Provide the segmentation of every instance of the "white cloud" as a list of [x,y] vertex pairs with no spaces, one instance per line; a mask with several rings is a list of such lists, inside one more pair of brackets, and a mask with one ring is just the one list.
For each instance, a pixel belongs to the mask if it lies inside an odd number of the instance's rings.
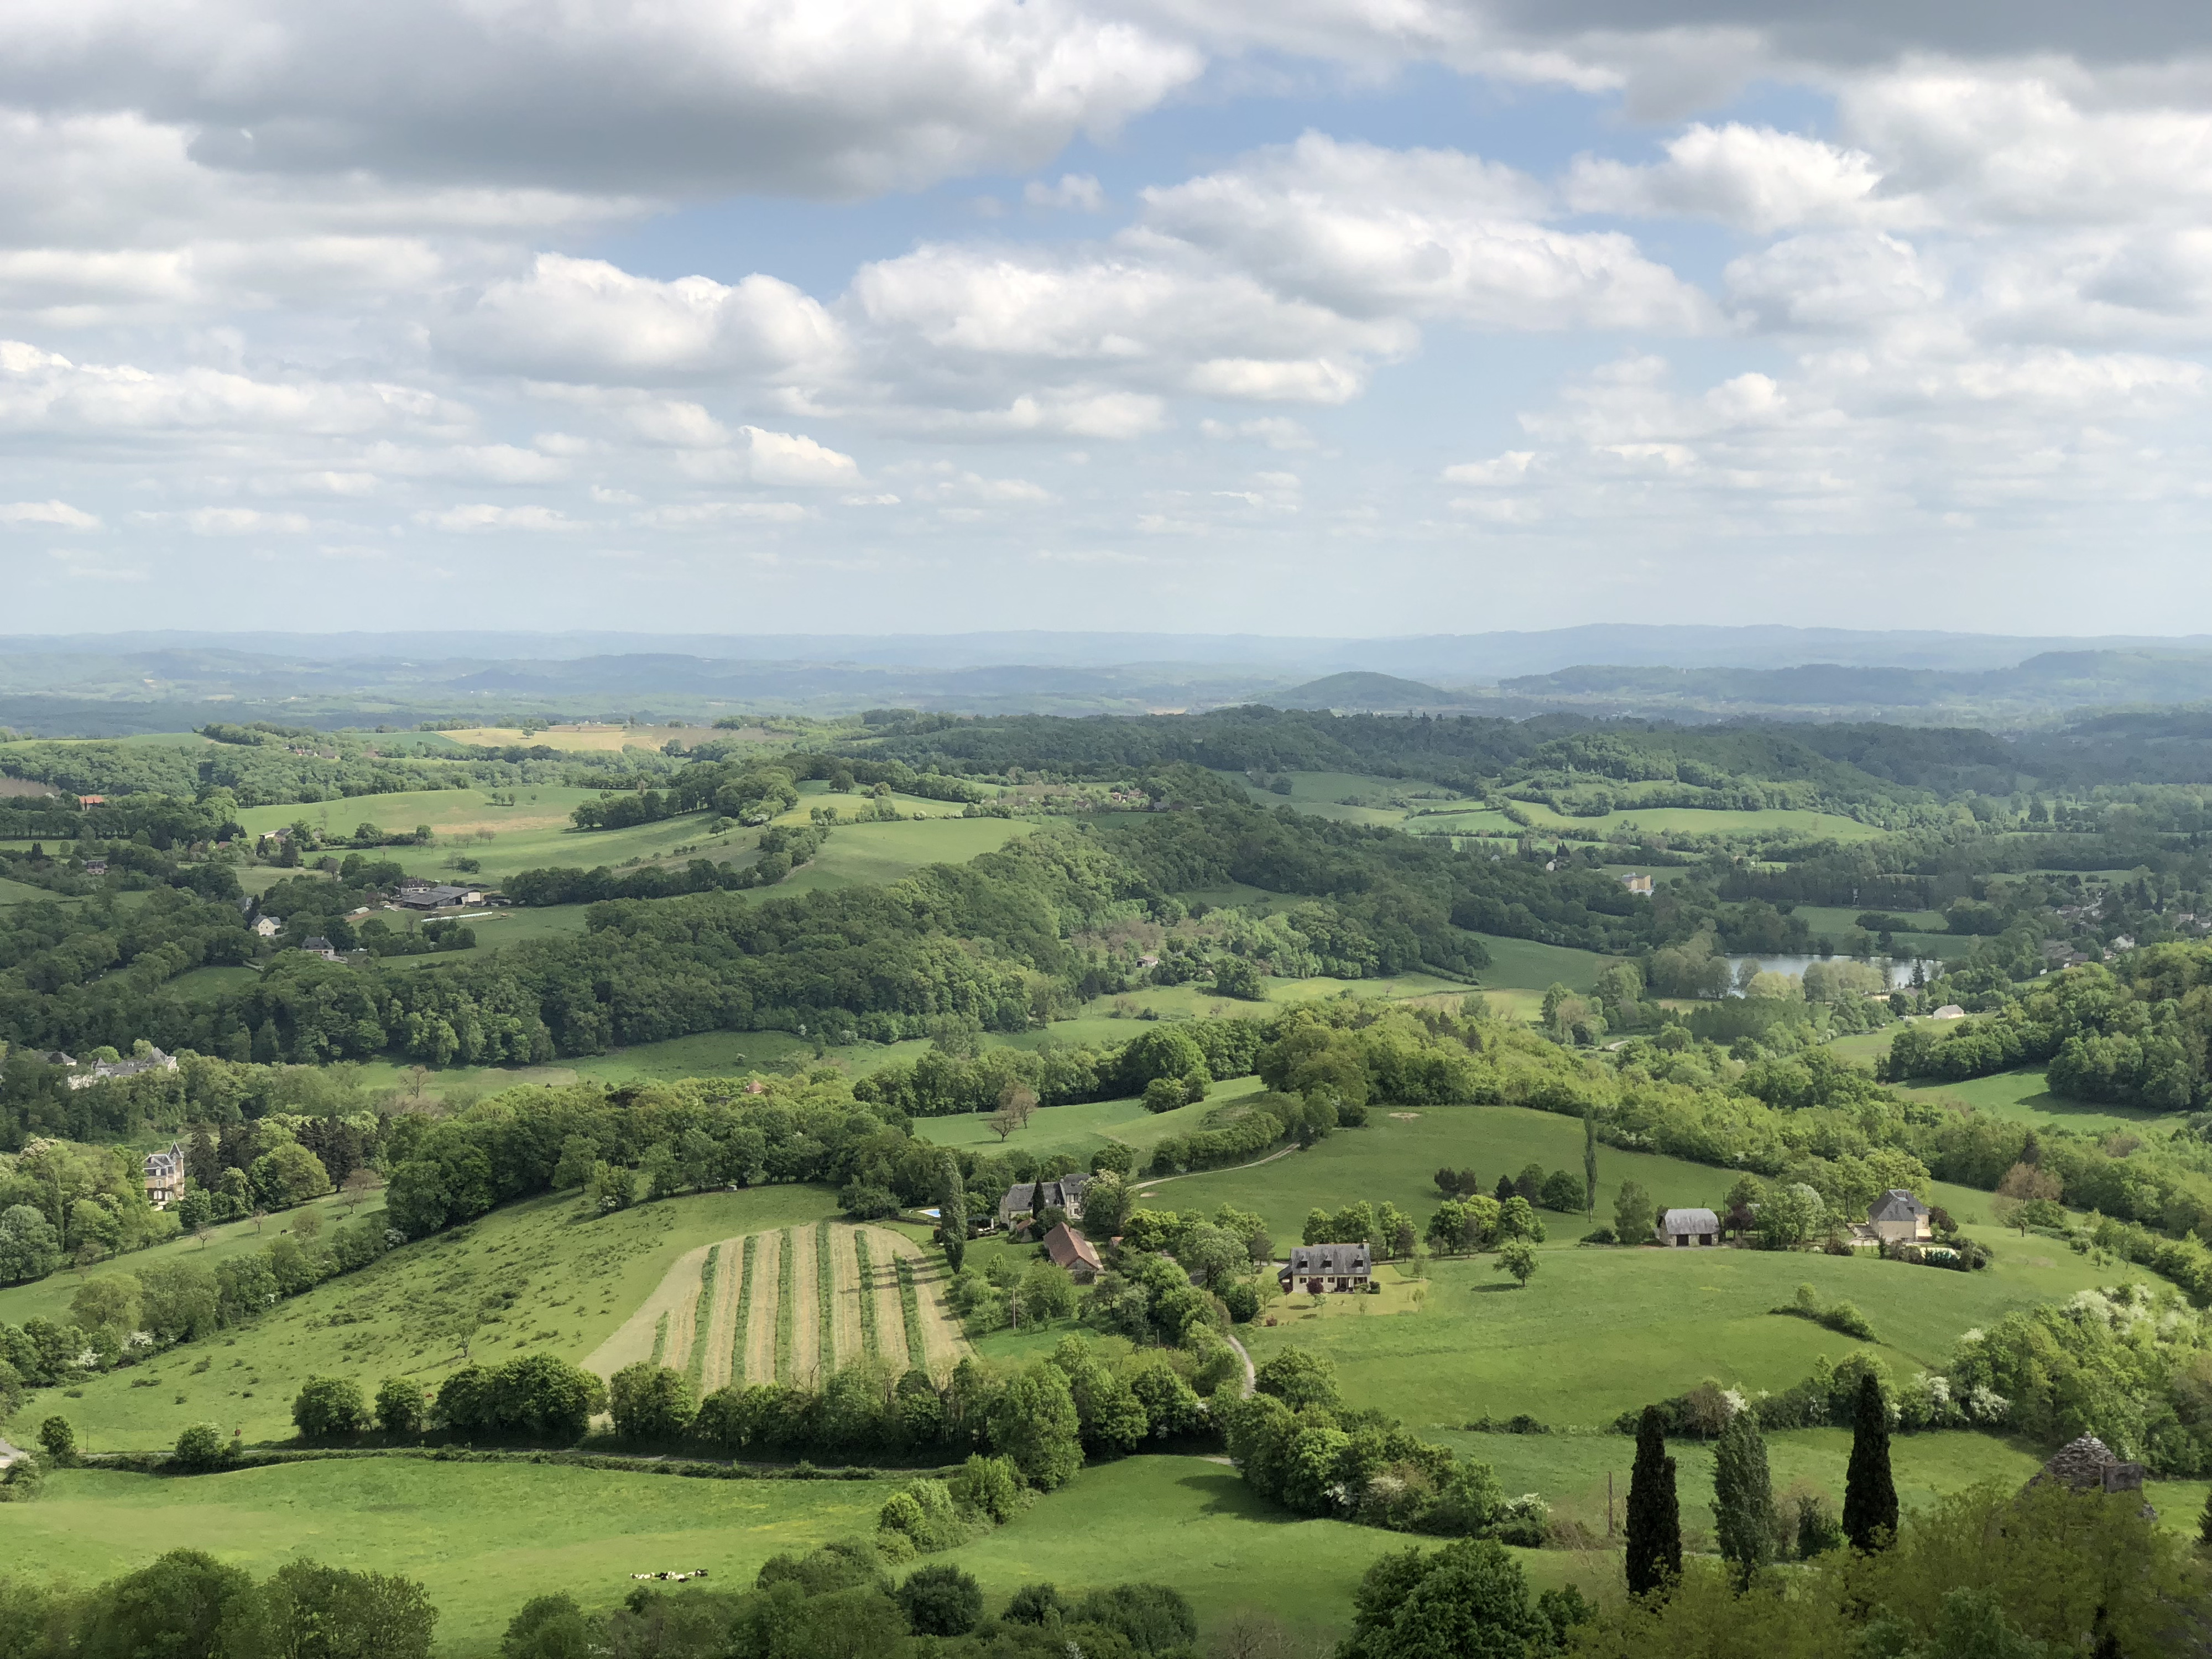
[[1105,198],[1098,180],[1091,175],[1064,174],[1056,185],[1048,185],[1040,180],[1032,180],[1024,186],[1024,199],[1030,206],[1097,213],[1104,210]]
[[819,485],[848,484],[858,481],[858,466],[852,457],[826,447],[808,436],[776,432],[748,426],[739,429],[748,441],[749,472],[756,483],[782,485]]
[[1644,258],[1627,235],[1564,232],[1538,222],[1548,207],[1544,190],[1513,170],[1454,151],[1389,149],[1309,133],[1292,145],[1255,153],[1220,171],[1174,187],[1146,191],[1146,222],[1289,295],[1328,307],[1348,318],[1431,317],[1516,332],[1579,327],[1632,327],[1693,331],[1706,325],[1711,309],[1700,294],[1663,266]]
[[468,421],[467,411],[434,393],[391,383],[261,380],[203,367],[162,373],[131,367],[82,364],[21,342],[0,340],[0,428],[19,431],[105,434],[167,429],[330,434],[362,433],[392,426],[457,426]]
[[130,111],[192,134],[192,151],[212,164],[259,176],[365,173],[441,182],[459,176],[497,185],[718,196],[745,189],[845,195],[918,186],[978,169],[1042,163],[1079,131],[1104,135],[1197,76],[1204,59],[1175,35],[1068,0],[673,0],[646,10],[617,0],[580,0],[554,9],[336,0],[304,10],[278,0],[177,0],[156,15],[112,3],[0,15],[0,100],[72,110]]
[[98,516],[58,500],[0,504],[0,524],[13,526],[38,525],[84,530],[100,528],[101,521]]
[[1444,468],[1441,476],[1445,481],[1467,485],[1495,486],[1516,484],[1527,475],[1535,457],[1533,451],[1508,452],[1487,460],[1459,464]]
[[774,376],[826,367],[841,352],[841,330],[819,304],[788,283],[757,273],[729,286],[700,276],[666,283],[635,276],[605,262],[550,254],[538,255],[527,276],[490,283],[468,306],[440,321],[434,336],[444,349],[460,361],[554,380],[647,384],[741,375]]
[[1577,210],[1633,216],[1707,217],[1761,232],[1803,223],[1861,222],[1880,216],[1897,217],[1893,206],[1875,197],[1881,176],[1870,155],[1796,134],[1730,123],[1718,128],[1696,124],[1668,143],[1664,163],[1639,167],[1586,155],[1577,158],[1564,185],[1567,199]]
[[1310,431],[1297,421],[1287,417],[1265,416],[1237,422],[1224,422],[1209,417],[1200,422],[1200,429],[1207,437],[1218,440],[1251,440],[1261,442],[1270,448],[1285,451],[1308,450],[1317,447],[1317,442]]
[[1788,240],[1729,264],[1724,279],[1730,299],[1756,324],[1772,329],[1862,331],[1898,317],[1929,313],[1944,297],[1945,283],[1910,243],[1884,233],[1841,231],[1812,234]]
[[707,528],[736,520],[749,520],[777,523],[795,523],[811,516],[808,507],[795,502],[720,501],[659,507],[636,515],[636,522],[647,527],[666,530],[685,530]]
[[194,534],[204,536],[234,536],[259,534],[302,534],[313,528],[307,516],[295,513],[269,513],[248,508],[209,507],[188,510],[178,516]]
[[471,532],[510,530],[530,532],[569,532],[586,527],[557,509],[540,505],[511,507],[479,503],[416,514],[416,520],[431,528],[447,532]]

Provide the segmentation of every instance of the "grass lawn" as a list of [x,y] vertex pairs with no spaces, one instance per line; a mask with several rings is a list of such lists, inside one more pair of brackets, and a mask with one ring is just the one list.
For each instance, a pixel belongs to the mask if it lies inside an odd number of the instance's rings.
[[166,988],[188,1000],[212,999],[248,988],[258,981],[258,969],[245,966],[209,966],[191,969],[168,981]]
[[[471,1330],[471,1357],[488,1363],[539,1346],[580,1364],[653,1291],[678,1256],[696,1247],[742,1234],[818,1219],[835,1212],[834,1196],[823,1188],[781,1185],[684,1196],[586,1221],[574,1194],[552,1194],[498,1209],[472,1224],[394,1250],[375,1264],[278,1304],[255,1323],[170,1350],[151,1361],[87,1379],[76,1400],[38,1390],[18,1414],[24,1433],[49,1411],[64,1411],[89,1450],[167,1448],[187,1425],[210,1421],[255,1441],[290,1437],[290,1402],[309,1375],[351,1376],[370,1394],[382,1376],[410,1374],[432,1387],[461,1359],[461,1333]],[[42,1285],[0,1292],[0,1318],[18,1323],[15,1298],[52,1294]],[[512,1293],[513,1299],[476,1326],[470,1316]]]
[[[1348,1399],[1390,1411],[1424,1430],[1525,1412],[1558,1425],[1605,1425],[1623,1411],[1686,1391],[1710,1376],[1727,1386],[1779,1391],[1806,1376],[1821,1353],[1834,1360],[1871,1345],[1899,1376],[1944,1367],[1959,1335],[2015,1309],[2057,1299],[2117,1276],[2042,1240],[1990,1239],[1998,1261],[1980,1273],[1965,1274],[1861,1257],[1732,1249],[1564,1249],[1545,1250],[1528,1288],[1515,1289],[1486,1257],[1436,1262],[1425,1286],[1390,1270],[1394,1292],[1379,1297],[1288,1297],[1273,1310],[1280,1323],[1251,1327],[1246,1341],[1256,1360],[1293,1346],[1331,1354]],[[1799,1283],[1812,1283],[1824,1303],[1850,1299],[1883,1339],[1869,1346],[1768,1310],[1788,1304]]]
[[59,899],[60,896],[38,886],[0,878],[0,906]]
[[1910,1094],[1960,1101],[1983,1113],[2008,1120],[2100,1133],[2179,1122],[2181,1115],[2104,1103],[2081,1102],[2054,1095],[2047,1090],[2045,1068],[2028,1067],[1954,1083],[1918,1079],[1896,1085]]

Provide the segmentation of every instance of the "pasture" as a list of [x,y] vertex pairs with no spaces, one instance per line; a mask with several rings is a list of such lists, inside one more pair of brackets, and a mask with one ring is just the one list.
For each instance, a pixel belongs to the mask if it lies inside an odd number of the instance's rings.
[[2027,1067],[1954,1083],[1919,1079],[1896,1085],[1907,1093],[1960,1102],[1991,1116],[2045,1127],[2065,1127],[2093,1133],[2112,1133],[2153,1125],[2170,1125],[2179,1122],[2182,1115],[2106,1103],[2076,1101],[2049,1092],[2045,1067]]
[[1086,1160],[1092,1151],[1109,1144],[1121,1144],[1148,1153],[1163,1139],[1199,1129],[1206,1114],[1217,1106],[1261,1091],[1263,1086],[1255,1076],[1216,1084],[1205,1101],[1158,1114],[1149,1113],[1135,1097],[1041,1108],[1026,1124],[1002,1140],[990,1125],[991,1114],[967,1114],[914,1120],[915,1136],[941,1146],[1042,1155],[1065,1152]]
[[665,726],[583,724],[554,726],[532,732],[508,727],[476,727],[449,730],[438,734],[457,744],[473,747],[543,746],[567,752],[617,753],[633,747],[659,752],[672,740],[687,748],[727,737],[728,732],[678,723]]
[[[1857,1257],[1728,1249],[1547,1247],[1531,1285],[1519,1290],[1485,1257],[1436,1261],[1424,1281],[1388,1267],[1393,1295],[1322,1298],[1295,1293],[1272,1310],[1276,1325],[1255,1324],[1245,1340],[1256,1361],[1291,1346],[1330,1354],[1348,1400],[1389,1411],[1425,1431],[1524,1413],[1558,1426],[1599,1426],[1649,1401],[1684,1393],[1710,1377],[1725,1387],[1780,1391],[1808,1376],[1820,1354],[1835,1362],[1869,1346],[1900,1376],[1944,1368],[1960,1334],[2013,1311],[2121,1277],[2045,1240],[1990,1237],[1996,1262],[1974,1274]],[[1862,1310],[1881,1340],[1869,1345],[1771,1310],[1789,1304],[1798,1284],[1812,1283],[1824,1304],[1846,1298]],[[1557,1218],[1554,1238],[1574,1230],[1569,1218]]]
[[[473,1223],[396,1249],[373,1265],[276,1304],[254,1323],[173,1348],[147,1363],[85,1379],[80,1397],[56,1402],[50,1394],[24,1412],[65,1411],[88,1450],[166,1449],[188,1425],[211,1420],[253,1441],[290,1437],[290,1402],[310,1375],[349,1376],[370,1393],[384,1376],[410,1375],[431,1388],[466,1358],[486,1363],[539,1347],[578,1363],[597,1352],[659,1288],[680,1257],[729,1237],[819,1221],[835,1212],[834,1197],[822,1188],[781,1185],[690,1195],[588,1218],[574,1194],[555,1194],[497,1209]],[[64,1278],[0,1291],[0,1319],[13,1323],[75,1290]],[[271,1220],[263,1238],[234,1238],[234,1249],[273,1239],[279,1224]],[[129,1272],[134,1258],[125,1257],[100,1272]],[[197,1250],[190,1241],[161,1249]]]
[[[873,1532],[876,1513],[894,1488],[888,1481],[714,1481],[524,1464],[469,1464],[385,1458],[307,1462],[185,1480],[84,1470],[58,1473],[40,1504],[0,1506],[0,1556],[33,1573],[88,1580],[128,1570],[187,1539],[259,1575],[302,1557],[356,1570],[399,1573],[421,1581],[441,1611],[436,1650],[442,1659],[492,1659],[507,1622],[526,1598],[560,1587],[595,1612],[617,1605],[631,1589],[631,1571],[706,1566],[710,1589],[744,1589],[769,1556]],[[987,1537],[924,1562],[954,1562],[978,1577],[994,1613],[1021,1584],[1049,1579],[1072,1595],[1131,1579],[1172,1583],[1190,1597],[1208,1636],[1249,1607],[1311,1626],[1342,1621],[1356,1583],[1374,1559],[1408,1541],[1387,1531],[1292,1516],[1255,1499],[1226,1466],[1196,1456],[1138,1456],[1090,1468]],[[1564,1553],[1516,1552],[1540,1587],[1607,1569]]]

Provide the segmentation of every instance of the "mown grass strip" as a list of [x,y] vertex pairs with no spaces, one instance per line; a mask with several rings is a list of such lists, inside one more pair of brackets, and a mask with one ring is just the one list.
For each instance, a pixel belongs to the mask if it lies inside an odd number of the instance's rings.
[[872,1257],[866,1230],[861,1227],[854,1231],[854,1246],[858,1271],[858,1299],[860,1335],[864,1354],[872,1360],[879,1357],[879,1336],[876,1324],[877,1302]]
[[835,1340],[835,1270],[831,1224],[826,1220],[816,1224],[816,1280],[817,1328],[817,1364],[824,1378],[836,1370],[838,1360]]
[[702,1380],[711,1328],[713,1303],[721,1245],[719,1242],[710,1247],[702,1269],[701,1285],[696,1304],[693,1335],[685,1372],[696,1398]]
[[650,1360],[651,1364],[657,1366],[662,1364],[666,1348],[670,1321],[670,1313],[664,1311],[657,1319]]
[[778,1382],[788,1383],[793,1380],[795,1310],[795,1229],[787,1229],[781,1233],[779,1254],[779,1288],[775,1336],[775,1377]]
[[745,1355],[750,1326],[758,1242],[757,1235],[744,1237],[740,1270],[739,1293],[735,1313],[732,1347],[731,1382],[734,1386],[745,1381]]
[[901,1256],[896,1263],[909,1365],[927,1364],[924,1328],[913,1267],[909,1259]]

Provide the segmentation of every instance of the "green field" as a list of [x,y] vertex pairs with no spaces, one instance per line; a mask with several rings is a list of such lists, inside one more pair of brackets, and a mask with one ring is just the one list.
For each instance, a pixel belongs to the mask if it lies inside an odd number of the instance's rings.
[[1608,959],[1594,952],[1522,939],[1483,934],[1479,936],[1492,963],[1478,975],[1486,990],[1510,988],[1541,993],[1555,982],[1565,985],[1570,991],[1586,992],[1594,986],[1598,972]]
[[[309,1375],[349,1375],[371,1391],[385,1375],[412,1375],[431,1387],[461,1360],[465,1335],[471,1358],[490,1362],[535,1346],[580,1363],[628,1319],[686,1250],[734,1236],[817,1219],[835,1212],[834,1197],[820,1188],[785,1185],[684,1196],[586,1221],[574,1194],[552,1194],[495,1210],[475,1223],[397,1249],[371,1266],[279,1303],[253,1324],[167,1351],[152,1361],[86,1379],[79,1399],[40,1395],[24,1413],[63,1410],[76,1426],[80,1442],[91,1450],[166,1449],[189,1424],[210,1420],[252,1441],[290,1437],[290,1402]],[[16,1323],[74,1286],[59,1279],[0,1291],[0,1321]],[[477,1324],[471,1318],[488,1297],[506,1297],[514,1298]]]
[[1897,1085],[1909,1093],[1956,1100],[1993,1116],[2047,1127],[2061,1127],[2092,1133],[2106,1133],[2154,1124],[2170,1126],[2179,1122],[2183,1115],[2103,1103],[2075,1101],[2049,1092],[2044,1067],[2030,1067],[1954,1083],[1918,1079]]
[[[996,850],[1015,837],[1034,832],[1035,823],[1023,820],[939,817],[924,820],[848,824],[835,829],[816,858],[773,888],[757,890],[775,896],[864,884],[891,883],[928,864],[965,862],[982,854]],[[926,803],[943,812],[944,803]]]
[[1515,800],[1513,807],[1528,817],[1530,827],[1541,831],[1579,830],[1589,834],[1622,829],[1659,834],[1745,837],[1783,834],[1823,836],[1845,842],[1876,838],[1887,833],[1877,826],[1838,815],[1807,810],[1779,809],[1744,811],[1676,807],[1624,807],[1603,817],[1587,817],[1562,816],[1541,802]]
[[[1348,1399],[1388,1410],[1424,1430],[1523,1412],[1559,1425],[1604,1425],[1623,1411],[1685,1392],[1707,1378],[1744,1389],[1778,1391],[1805,1377],[1821,1353],[1836,1361],[1871,1345],[1900,1376],[1944,1367],[1959,1335],[2015,1309],[2061,1298],[2114,1276],[2047,1241],[1990,1238],[1997,1262],[1974,1275],[1858,1257],[1735,1249],[1547,1248],[1530,1287],[1518,1290],[1485,1258],[1436,1262],[1425,1285],[1395,1281],[1393,1294],[1323,1300],[1297,1294],[1279,1306],[1277,1326],[1254,1326],[1247,1342],[1256,1360],[1292,1346],[1332,1354]],[[1769,1310],[1789,1304],[1798,1284],[1812,1283],[1825,1304],[1848,1298],[1863,1310],[1883,1340],[1869,1346]]]
[[40,887],[5,878],[0,878],[0,906],[54,900],[58,896]]
[[1161,1114],[1149,1113],[1135,1097],[1041,1108],[1027,1125],[1002,1141],[991,1127],[988,1113],[916,1119],[913,1126],[915,1135],[938,1145],[1042,1155],[1065,1152],[1085,1158],[1098,1147],[1114,1142],[1147,1152],[1169,1135],[1188,1133],[1200,1127],[1206,1114],[1218,1105],[1261,1091],[1258,1078],[1245,1078],[1215,1085],[1206,1101]]
[[259,981],[258,969],[245,966],[210,966],[191,969],[167,982],[166,989],[188,1000],[212,999],[248,988]]
[[[450,1659],[492,1655],[507,1621],[529,1596],[562,1588],[592,1611],[613,1607],[631,1590],[630,1572],[706,1566],[711,1588],[742,1589],[769,1556],[870,1532],[891,1486],[883,1482],[702,1480],[523,1465],[465,1465],[385,1459],[306,1463],[185,1480],[86,1471],[57,1474],[40,1504],[0,1506],[0,1559],[35,1575],[90,1579],[118,1573],[188,1540],[260,1575],[301,1557],[358,1570],[398,1572],[422,1582],[441,1612],[437,1650]],[[1192,1599],[1206,1634],[1248,1607],[1307,1626],[1341,1622],[1359,1577],[1375,1559],[1407,1541],[1389,1532],[1289,1516],[1255,1499],[1230,1469],[1204,1458],[1143,1456],[1091,1468],[988,1537],[927,1561],[953,1561],[976,1576],[994,1613],[1019,1585],[1048,1579],[1070,1595],[1132,1579],[1173,1583]],[[1570,1555],[1519,1553],[1539,1586],[1605,1571]]]

